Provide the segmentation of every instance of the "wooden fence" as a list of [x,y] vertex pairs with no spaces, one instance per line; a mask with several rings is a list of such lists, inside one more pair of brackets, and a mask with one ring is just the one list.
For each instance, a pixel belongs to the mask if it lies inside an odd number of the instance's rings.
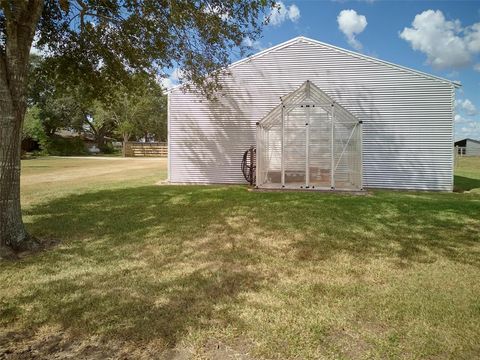
[[167,143],[163,142],[146,143],[138,142],[127,142],[125,145],[125,157],[168,157],[168,148]]

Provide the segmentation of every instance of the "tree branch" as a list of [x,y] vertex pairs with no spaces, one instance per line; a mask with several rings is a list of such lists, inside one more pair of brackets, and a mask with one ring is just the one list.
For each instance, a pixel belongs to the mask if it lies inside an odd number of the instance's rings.
[[82,32],[84,29],[85,25],[84,21],[84,17],[86,13],[88,10],[88,6],[81,0],[76,0],[77,4],[79,5],[81,9],[79,9],[80,13],[79,12],[80,20],[80,25]]
[[98,131],[95,127],[92,122],[88,120],[88,116],[86,114],[84,117],[85,122],[88,124],[92,131],[94,136],[98,135]]

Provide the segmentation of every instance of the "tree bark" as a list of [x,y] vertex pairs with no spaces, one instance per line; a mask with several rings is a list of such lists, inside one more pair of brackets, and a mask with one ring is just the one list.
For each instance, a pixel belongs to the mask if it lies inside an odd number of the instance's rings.
[[20,197],[20,172],[21,134],[26,108],[26,96],[29,55],[36,27],[40,17],[43,6],[43,0],[31,0],[22,2],[3,0],[0,4],[5,16],[6,41],[3,49],[0,49],[0,257],[5,256],[7,248],[12,250],[19,251],[31,248],[39,244],[27,233],[22,220]]
[[95,142],[96,142],[99,149],[103,152],[105,148],[105,130],[104,132],[103,128],[100,128],[95,137]]
[[92,121],[89,120],[87,115],[85,115],[84,118],[85,121],[90,128],[92,134],[94,138],[94,141],[98,148],[102,151],[104,150],[105,146],[105,140],[106,130],[104,125],[101,125],[97,128]]
[[124,133],[123,136],[122,152],[122,156],[125,157],[126,157],[126,145],[128,141],[130,136],[128,135],[130,134]]

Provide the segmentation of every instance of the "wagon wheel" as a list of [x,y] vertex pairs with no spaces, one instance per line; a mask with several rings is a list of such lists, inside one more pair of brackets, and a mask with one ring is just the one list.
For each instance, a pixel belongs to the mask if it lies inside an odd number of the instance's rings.
[[242,161],[242,172],[247,182],[251,185],[255,184],[256,178],[256,147],[252,146],[244,153]]

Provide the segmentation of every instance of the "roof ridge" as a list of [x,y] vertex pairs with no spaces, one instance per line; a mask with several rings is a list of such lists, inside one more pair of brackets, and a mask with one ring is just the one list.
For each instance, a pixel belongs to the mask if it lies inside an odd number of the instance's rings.
[[[225,68],[230,69],[265,55],[271,52],[276,51],[302,41],[308,42],[314,45],[317,45],[329,48],[346,54],[355,57],[376,63],[379,63],[385,65],[404,71],[409,72],[422,77],[450,84],[457,88],[461,86],[461,84],[455,82],[441,77],[417,70],[384,60],[346,49],[301,35],[290,39],[279,44],[275,45],[232,63]],[[166,93],[169,93],[183,85],[179,84],[167,90]]]
[[464,141],[468,140],[480,143],[480,140],[478,140],[471,138],[467,137],[467,138],[460,139],[455,141],[456,142]]

